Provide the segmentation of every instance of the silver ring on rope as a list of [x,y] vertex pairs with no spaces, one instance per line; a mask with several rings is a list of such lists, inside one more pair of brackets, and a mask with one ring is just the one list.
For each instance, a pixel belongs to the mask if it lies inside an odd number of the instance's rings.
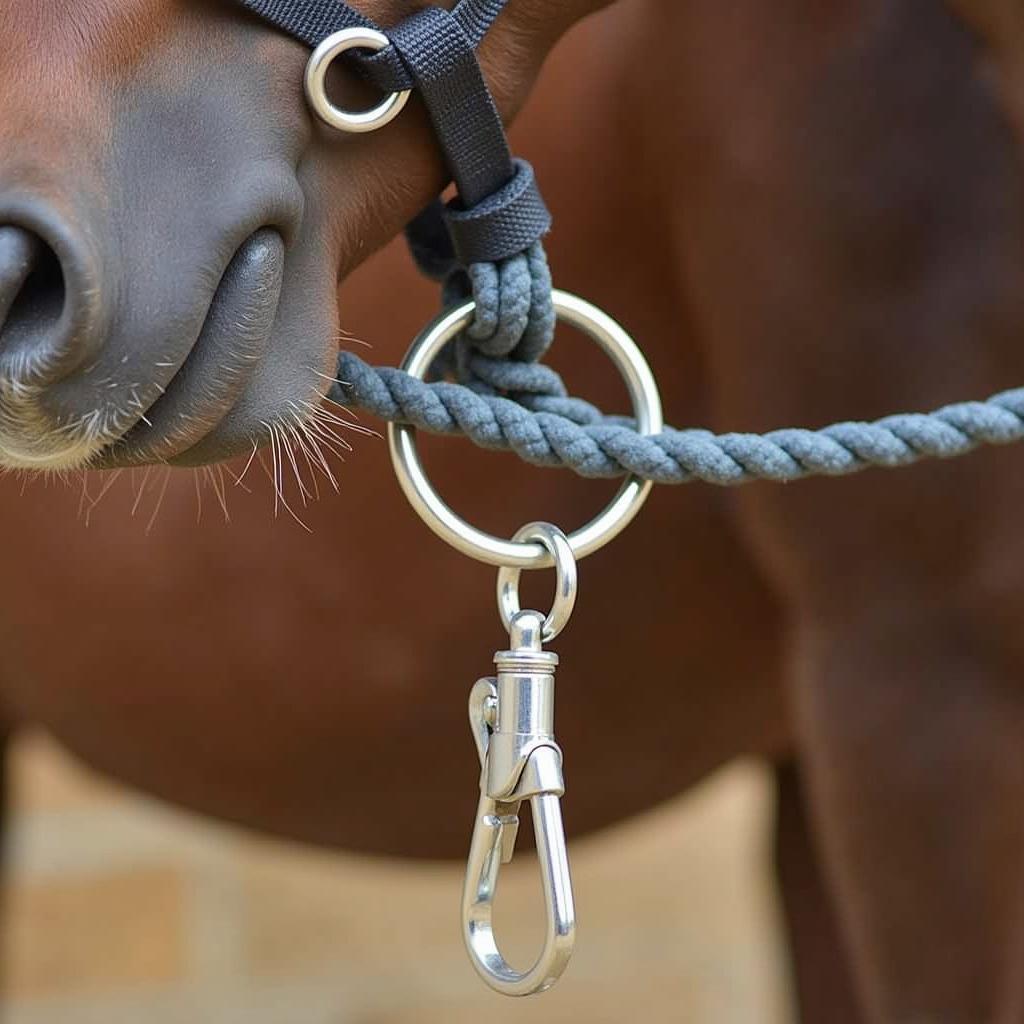
[[[427,477],[418,452],[415,427],[392,423],[388,428],[388,439],[395,471],[405,496],[431,530],[457,550],[483,563],[500,568],[537,569],[551,567],[555,561],[546,547],[538,541],[507,541],[477,529],[458,516],[439,495]],[[638,347],[624,329],[605,313],[579,297],[557,290],[552,294],[557,318],[579,329],[606,353],[623,378],[628,389],[638,429],[642,434],[656,434],[663,429],[663,412],[658,388],[650,369]],[[632,476],[626,480],[609,506],[589,523],[567,538],[573,555],[578,560],[598,551],[623,531],[636,516],[651,492],[653,484]],[[476,305],[471,300],[441,315],[414,341],[400,368],[421,381],[444,346],[472,322]]]
[[[560,529],[548,523],[539,522],[526,525],[515,534],[514,542],[535,541],[541,544],[552,558],[556,572],[556,590],[552,607],[543,624],[543,643],[550,643],[563,631],[572,616],[578,594],[578,578],[577,565],[568,538]],[[521,612],[519,585],[522,569],[503,567],[498,572],[497,595],[500,618],[510,635],[513,629],[513,621]]]
[[308,63],[305,75],[305,90],[309,104],[320,119],[333,128],[350,133],[369,133],[384,127],[400,114],[411,96],[408,90],[390,93],[378,106],[366,111],[352,112],[341,109],[331,102],[327,94],[326,80],[330,67],[336,59],[346,52],[355,49],[363,49],[378,52],[390,45],[389,39],[382,33],[373,29],[356,27],[339,31],[326,38],[314,51]]

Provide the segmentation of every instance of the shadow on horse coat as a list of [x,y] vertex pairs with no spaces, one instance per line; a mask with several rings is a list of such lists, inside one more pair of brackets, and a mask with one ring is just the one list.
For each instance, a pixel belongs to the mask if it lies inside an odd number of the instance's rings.
[[[986,451],[954,463],[738,492],[692,487],[657,493],[637,527],[583,566],[582,600],[571,630],[560,641],[559,737],[567,751],[569,832],[578,834],[654,805],[739,753],[757,752],[781,766],[777,853],[806,1021],[1014,1022],[1024,1017],[1024,668],[1020,450]],[[749,430],[868,417],[982,396],[1024,381],[1019,63],[1024,57],[1011,5],[808,0],[763,4],[626,0],[586,24],[554,56],[522,122],[520,149],[533,160],[557,218],[550,251],[560,285],[593,298],[624,321],[642,343],[661,381],[670,422]],[[169,489],[153,533],[126,523],[136,496],[124,483],[112,487],[86,529],[74,523],[79,495],[39,482],[5,481],[0,526],[10,541],[0,595],[0,683],[9,723],[40,722],[94,766],[166,798],[233,821],[337,847],[406,856],[463,856],[476,792],[464,697],[501,639],[492,599],[493,576],[432,539],[402,503],[380,442],[354,437],[340,494],[303,512],[313,535],[269,518],[270,487],[254,472],[254,495],[232,494],[230,524],[195,525],[196,496],[188,477]],[[43,341],[104,347],[112,364],[135,349],[133,305],[162,269],[204,258],[221,273],[258,228],[282,239],[258,242],[238,276],[284,284],[272,331],[258,318],[252,358],[213,403],[222,418],[174,458],[191,462],[249,447],[254,425],[309,388],[334,336],[333,285],[398,228],[439,182],[428,138],[416,113],[366,144],[311,137],[297,85],[304,53],[230,7],[150,1],[120,27],[142,48],[118,47],[118,67],[80,61],[85,153],[119,145],[70,177],[60,121],[41,130],[31,89],[4,100],[0,196],[27,179],[76,236],[121,246],[146,240],[156,257],[121,252],[119,298],[86,325]],[[581,522],[603,500],[607,487],[525,467],[454,441],[430,445],[431,471],[459,509],[475,522],[507,534],[529,518]],[[261,132],[223,140],[245,167],[266,150],[297,168],[304,209],[271,203],[214,245],[215,258],[196,247],[219,224],[214,184],[239,169],[204,163],[184,206],[181,185],[217,134],[173,133],[159,163],[142,151],[157,127],[249,115],[261,97]],[[393,363],[435,301],[395,248],[359,272],[342,289],[340,324],[375,344],[375,359]],[[522,99],[537,60],[563,26],[546,21],[541,0],[526,0],[491,43],[484,59],[507,111]],[[571,341],[557,355],[579,393],[614,397],[600,370]],[[49,5],[0,4],[0,26],[32,45]],[[120,6],[81,3],[79,29],[87,34]],[[152,210],[136,225],[122,225],[112,198]],[[160,293],[166,317],[145,337],[164,334],[184,292]],[[124,231],[74,233],[100,210]],[[26,338],[0,333],[0,370]],[[168,194],[147,187],[145,171],[167,166]],[[79,363],[65,402],[88,394]],[[144,430],[120,456],[145,461]],[[133,85],[110,107],[110,76]],[[171,74],[174,86],[161,101],[153,82]],[[561,5],[567,24],[588,5]],[[168,51],[144,67],[156,40]]]

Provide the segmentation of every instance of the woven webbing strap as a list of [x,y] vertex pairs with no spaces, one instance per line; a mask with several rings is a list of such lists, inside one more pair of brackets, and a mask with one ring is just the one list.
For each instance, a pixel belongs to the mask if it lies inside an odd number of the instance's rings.
[[[382,31],[381,27],[349,5],[339,0],[238,0],[245,8],[314,49],[330,35],[347,28],[372,28]],[[398,91],[412,88],[415,83],[397,49],[388,48],[375,55],[358,55],[354,57],[368,78],[385,91]],[[474,49],[479,45],[509,0],[462,0],[451,14]]]
[[[505,6],[508,0],[463,0],[452,11],[428,6],[386,30],[391,45],[375,54],[355,51],[348,55],[361,73],[384,92],[417,89],[426,107],[447,166],[458,190],[458,198],[443,215],[451,236],[450,254],[462,265],[503,260],[524,252],[550,229],[550,217],[528,164],[512,161],[502,122],[476,59],[476,48]],[[337,31],[349,28],[379,28],[361,13],[339,0],[239,0],[246,8],[313,48]],[[416,250],[438,245],[436,226],[415,238]],[[436,222],[442,211],[433,207],[426,217]]]

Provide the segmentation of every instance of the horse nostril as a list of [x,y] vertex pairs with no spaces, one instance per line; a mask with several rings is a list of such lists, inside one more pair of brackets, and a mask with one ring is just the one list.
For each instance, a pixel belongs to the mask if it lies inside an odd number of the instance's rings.
[[63,259],[40,235],[26,228],[9,224],[0,226],[0,377],[9,380],[42,385],[55,382],[81,363],[91,348],[93,317],[88,289],[79,281],[75,289],[83,294],[74,298]]
[[0,331],[6,322],[11,309],[25,282],[30,273],[35,260],[37,240],[34,236],[23,230],[11,227],[0,227]]
[[64,306],[65,294],[64,278],[57,255],[35,235],[21,228],[0,226],[0,337],[7,341],[16,334],[52,329],[59,320]]
[[18,227],[0,226],[0,368],[10,379],[27,380],[37,376],[39,367],[53,358],[52,339],[59,329],[65,306],[65,283],[60,261],[55,252],[36,235]]

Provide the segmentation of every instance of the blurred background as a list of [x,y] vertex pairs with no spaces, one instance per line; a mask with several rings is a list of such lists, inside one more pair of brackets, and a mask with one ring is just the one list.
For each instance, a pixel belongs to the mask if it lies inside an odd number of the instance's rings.
[[[777,908],[769,873],[771,797],[768,776],[751,761],[730,766],[676,802],[572,847],[580,926],[577,954],[558,988],[541,997],[523,1001],[492,995],[478,981],[463,951],[457,918],[462,865],[416,865],[313,852],[248,836],[171,810],[96,778],[38,734],[18,740],[12,762],[15,809],[9,838],[11,885],[7,894],[7,1024],[189,1024],[198,1020],[228,1024],[460,1024],[472,1021],[601,1022],[687,1020],[707,1024],[786,1024],[791,1018]],[[535,953],[542,911],[533,855],[521,855],[503,877],[497,920],[512,956]]]

